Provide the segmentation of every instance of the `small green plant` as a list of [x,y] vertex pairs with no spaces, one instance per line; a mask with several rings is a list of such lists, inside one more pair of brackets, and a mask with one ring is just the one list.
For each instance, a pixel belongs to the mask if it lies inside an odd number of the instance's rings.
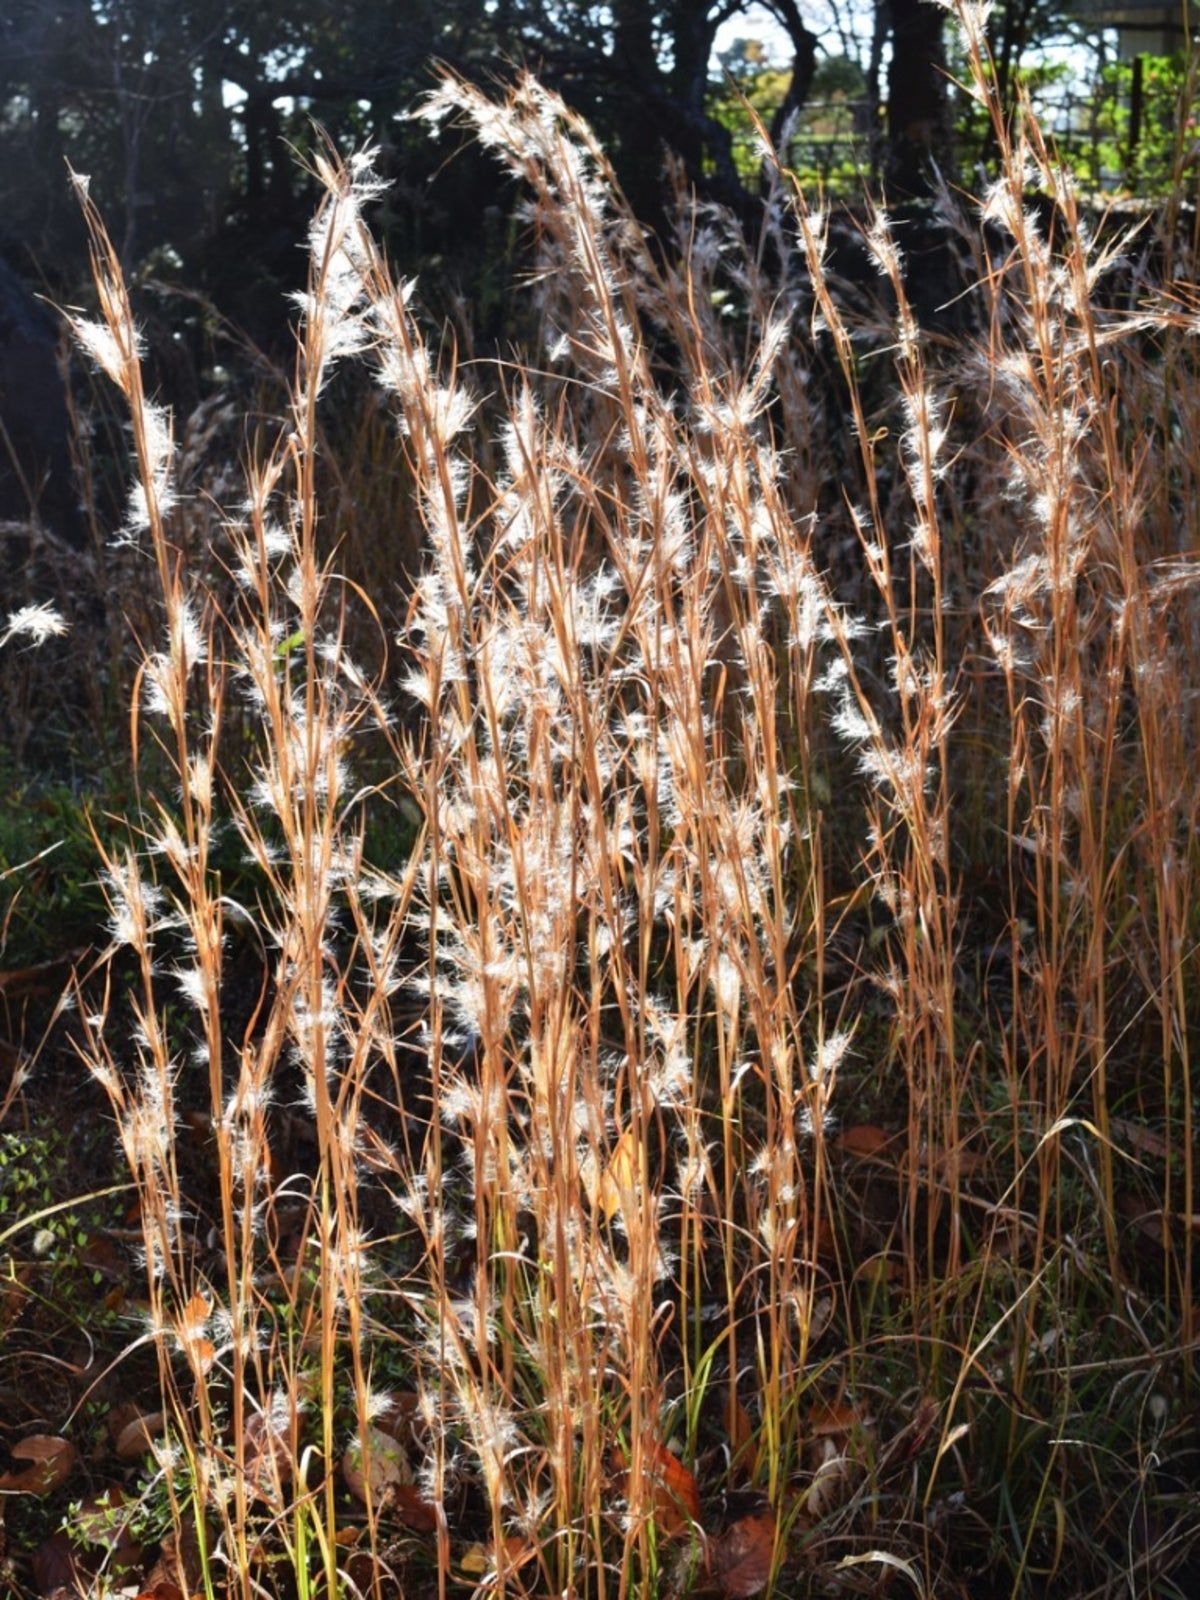
[[102,838],[112,838],[133,803],[128,779],[103,770],[79,789],[65,782],[33,777],[0,758],[0,950],[4,966],[20,968],[73,955],[82,947],[103,941],[107,910],[96,867],[94,828]]
[[[25,1133],[14,1129],[0,1129],[0,1236],[11,1238],[15,1246],[17,1227],[21,1227],[23,1246],[33,1258],[52,1267],[76,1263],[89,1240],[89,1221],[94,1227],[98,1214],[93,1210],[87,1215],[72,1202],[62,1206],[65,1158],[60,1137],[48,1134]],[[97,1286],[102,1280],[98,1271],[91,1276]]]

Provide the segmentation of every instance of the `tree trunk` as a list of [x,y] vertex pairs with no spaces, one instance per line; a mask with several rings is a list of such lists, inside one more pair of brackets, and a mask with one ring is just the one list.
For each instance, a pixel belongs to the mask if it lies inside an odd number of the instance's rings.
[[892,27],[892,57],[889,70],[887,112],[888,138],[887,188],[894,198],[915,197],[929,192],[933,163],[943,164],[950,153],[951,138],[947,97],[943,32],[944,12],[930,0],[890,0]]
[[867,71],[867,115],[870,188],[874,191],[879,188],[882,176],[884,141],[880,115],[881,107],[881,84],[883,53],[889,30],[889,17],[883,0],[879,0],[874,9],[873,29]]
[[660,221],[664,151],[664,131],[658,102],[661,95],[652,24],[652,8],[637,0],[618,0],[611,6],[613,21],[613,59],[617,74],[621,104],[621,130],[617,164],[622,186],[636,216],[652,224]]
[[[778,144],[788,120],[805,105],[810,92],[817,65],[817,36],[806,27],[796,0],[780,0],[773,12],[786,28],[793,55],[792,72],[787,92],[772,121],[770,132],[773,142]],[[787,153],[781,151],[782,158],[787,159]]]
[[706,107],[709,68],[716,31],[711,0],[677,0],[670,18],[673,65],[670,81],[672,95],[680,109],[670,142],[683,158],[689,177],[697,189],[710,198],[739,212],[746,206],[747,192],[739,177],[733,155],[733,144],[729,129],[708,114]]
[[250,93],[243,105],[243,120],[245,139],[245,155],[246,169],[245,198],[249,207],[254,208],[261,204],[266,192],[266,149],[267,133],[264,116],[264,100]]

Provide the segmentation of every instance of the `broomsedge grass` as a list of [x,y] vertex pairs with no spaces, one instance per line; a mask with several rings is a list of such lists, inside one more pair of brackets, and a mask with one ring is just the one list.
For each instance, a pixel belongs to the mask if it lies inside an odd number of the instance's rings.
[[[420,112],[431,125],[464,124],[527,188],[540,348],[467,376],[423,331],[413,285],[396,282],[365,221],[378,189],[368,156],[323,152],[288,414],[210,535],[226,576],[206,579],[177,540],[171,417],[143,393],[135,315],[102,221],[84,193],[101,314],[74,331],[129,403],[136,478],[125,536],[150,556],[162,621],[131,707],[135,762],[160,774],[126,853],[105,859],[115,953],[79,987],[86,1064],[108,1092],[140,1201],[151,1341],[170,1423],[158,1460],[177,1517],[180,1587],[215,1594],[398,1594],[428,1560],[441,1596],[467,1573],[482,1593],[613,1597],[680,1592],[705,1568],[731,1593],[721,1493],[750,1488],[773,1513],[755,1587],[864,1586],[882,1559],[932,1595],[966,1582],[964,1545],[1014,1594],[1068,1577],[1076,1593],[1172,1593],[1197,1523],[1163,1464],[1186,1449],[1194,1323],[1194,1147],[1190,983],[1195,968],[1197,411],[1193,263],[1170,233],[1169,278],[1123,310],[1104,286],[1132,240],[1097,239],[1026,108],[1009,125],[995,102],[976,8],[960,10],[975,92],[991,109],[1002,166],[964,247],[978,252],[974,335],[928,337],[909,302],[898,231],[877,205],[862,223],[884,307],[867,315],[830,267],[830,227],[763,139],[771,186],[760,240],[680,196],[677,252],[649,247],[586,124],[529,78],[499,100],[450,78]],[[322,517],[322,394],[345,363],[366,362],[401,428],[406,528],[418,515],[425,545],[392,652],[378,618],[396,599],[344,580]],[[389,750],[387,785],[420,820],[408,863],[382,871],[363,832],[366,741]],[[215,1183],[200,1224],[185,1179],[182,1111],[205,1101]],[[213,855],[232,832],[257,876],[254,904],[227,894]],[[278,1127],[288,1103],[312,1126],[311,1155],[282,1168]],[[342,512],[385,448],[364,431],[358,465],[334,475]],[[1129,1185],[1144,1127],[1159,1141],[1154,1196]],[[262,986],[235,1026],[229,976],[252,958]],[[1147,1270],[1122,1193],[1157,1235],[1158,1264]],[[869,1091],[895,1139],[863,1145]],[[1049,223],[1027,207],[1031,187],[1055,198]],[[379,633],[370,669],[348,647]]]

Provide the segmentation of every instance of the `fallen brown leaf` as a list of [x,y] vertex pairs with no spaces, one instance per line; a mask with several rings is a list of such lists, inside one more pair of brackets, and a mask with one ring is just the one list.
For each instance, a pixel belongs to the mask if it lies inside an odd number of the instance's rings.
[[33,1577],[39,1593],[46,1600],[75,1600],[87,1580],[79,1568],[70,1538],[65,1532],[57,1532],[42,1542],[32,1557],[31,1566]]
[[407,1390],[393,1393],[386,1404],[375,1416],[376,1425],[407,1446],[416,1442],[419,1431],[422,1426],[420,1398],[415,1391]]
[[109,1419],[109,1426],[114,1438],[114,1449],[118,1458],[125,1461],[137,1459],[151,1451],[154,1441],[163,1435],[165,1428],[165,1418],[162,1412],[141,1414],[134,1406],[125,1405]]
[[[669,1538],[683,1532],[693,1524],[701,1525],[701,1510],[699,1492],[694,1474],[668,1449],[656,1440],[643,1451],[644,1474],[651,1486],[651,1504],[655,1523],[660,1533]],[[624,1470],[619,1481],[620,1490],[627,1499],[633,1499],[631,1474],[627,1469],[627,1462],[618,1456],[617,1466]]]
[[833,1141],[835,1147],[847,1155],[859,1158],[879,1157],[892,1145],[897,1136],[889,1134],[880,1126],[867,1124],[844,1128]]
[[623,1209],[625,1201],[637,1195],[645,1179],[645,1153],[631,1126],[625,1128],[613,1147],[606,1166],[598,1174],[591,1168],[585,1168],[582,1177],[590,1205],[611,1222]]
[[250,1500],[271,1502],[291,1478],[293,1465],[289,1439],[290,1428],[286,1418],[277,1418],[258,1411],[245,1422],[244,1480]]
[[438,1519],[436,1507],[422,1497],[417,1489],[411,1484],[402,1484],[393,1491],[392,1499],[396,1513],[402,1523],[414,1533],[435,1533],[438,1527]]
[[816,1440],[806,1451],[806,1458],[812,1469],[812,1477],[801,1498],[800,1522],[808,1525],[823,1518],[842,1500],[849,1487],[852,1475],[852,1465],[844,1451],[833,1437],[826,1436]]
[[845,1435],[868,1420],[865,1414],[852,1403],[841,1400],[833,1402],[818,1401],[810,1408],[807,1419],[807,1432],[810,1437],[820,1437]]
[[201,1589],[203,1565],[199,1540],[194,1522],[186,1521],[178,1534],[170,1534],[163,1540],[158,1560],[147,1576],[142,1594],[136,1600],[186,1600]]
[[769,1507],[735,1521],[712,1545],[710,1556],[712,1571],[724,1594],[731,1600],[746,1600],[765,1588],[770,1578],[774,1554],[776,1531],[775,1516]]
[[181,1347],[200,1379],[206,1376],[216,1359],[216,1351],[212,1342],[206,1335],[205,1330],[213,1309],[212,1302],[202,1293],[196,1292],[183,1308],[176,1322],[176,1333]]
[[1147,1205],[1139,1196],[1125,1189],[1119,1193],[1117,1199],[1117,1208],[1138,1230],[1142,1235],[1159,1245],[1163,1244],[1166,1234],[1162,1211],[1156,1207]]
[[32,1435],[10,1447],[10,1453],[14,1460],[31,1463],[24,1469],[0,1475],[0,1491],[33,1494],[39,1496],[49,1495],[65,1481],[74,1465],[78,1453],[69,1441],[55,1436]]
[[489,1552],[482,1543],[475,1542],[462,1553],[459,1562],[460,1570],[470,1579],[483,1577],[489,1569],[490,1559]]
[[956,1175],[960,1179],[968,1179],[979,1174],[987,1165],[987,1156],[958,1147],[949,1150],[933,1147],[923,1157],[921,1163],[922,1170],[932,1170],[941,1181],[948,1181]]
[[730,1440],[731,1464],[739,1469],[742,1477],[752,1476],[752,1448],[754,1441],[754,1424],[749,1414],[740,1401],[735,1399],[730,1424]]
[[339,1564],[346,1577],[354,1587],[352,1591],[364,1596],[378,1592],[388,1594],[387,1583],[388,1573],[380,1557],[369,1549],[356,1547],[340,1558]]
[[369,1499],[377,1505],[390,1502],[401,1487],[411,1483],[413,1474],[405,1452],[398,1439],[371,1424],[366,1430],[365,1442],[360,1436],[351,1441],[342,1459],[342,1474],[348,1488],[357,1499],[365,1503]]
[[1155,1160],[1166,1160],[1171,1152],[1166,1137],[1154,1130],[1129,1119],[1111,1117],[1109,1126],[1113,1139],[1118,1145]]

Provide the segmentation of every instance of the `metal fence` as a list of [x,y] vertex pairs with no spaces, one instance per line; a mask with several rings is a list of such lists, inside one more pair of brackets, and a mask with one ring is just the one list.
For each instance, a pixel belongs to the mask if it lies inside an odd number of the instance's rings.
[[[1176,180],[1200,177],[1200,108],[1185,101],[1186,69],[1183,58],[1142,56],[1126,61],[1110,61],[1089,78],[1060,68],[1029,72],[1025,82],[1043,131],[1083,188],[1100,193],[1151,199],[1169,189]],[[855,194],[877,181],[884,152],[882,108],[863,98],[838,97],[806,104],[785,157],[801,177],[834,193]],[[957,126],[956,154],[960,171],[966,176],[989,164],[988,127],[981,109],[971,101],[956,106]],[[758,156],[752,134],[735,133],[735,157],[747,178],[755,172]]]

